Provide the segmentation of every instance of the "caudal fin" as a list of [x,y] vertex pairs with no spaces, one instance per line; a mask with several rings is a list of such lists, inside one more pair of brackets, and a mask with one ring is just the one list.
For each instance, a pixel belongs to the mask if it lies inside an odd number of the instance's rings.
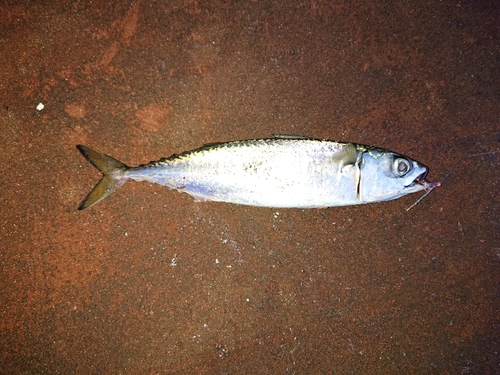
[[117,160],[107,155],[86,146],[80,145],[76,145],[78,149],[87,160],[103,173],[103,177],[81,203],[78,209],[81,210],[85,209],[97,203],[112,193],[125,183],[129,179],[125,173],[129,168],[129,167]]

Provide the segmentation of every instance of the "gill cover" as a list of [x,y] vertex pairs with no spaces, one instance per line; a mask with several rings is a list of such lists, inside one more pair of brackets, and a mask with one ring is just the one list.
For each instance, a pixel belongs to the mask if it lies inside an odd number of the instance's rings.
[[362,154],[360,165],[360,177],[358,190],[359,200],[363,203],[368,203],[386,201],[396,199],[408,194],[424,190],[424,186],[418,183],[424,179],[429,169],[420,163],[405,156],[382,149],[371,148],[365,150]]

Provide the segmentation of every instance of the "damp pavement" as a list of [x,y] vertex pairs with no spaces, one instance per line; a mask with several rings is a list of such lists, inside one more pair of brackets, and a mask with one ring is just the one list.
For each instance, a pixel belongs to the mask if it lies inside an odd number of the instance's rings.
[[0,137],[1,150],[0,237],[1,241],[0,374],[391,374],[412,373],[493,374],[499,372],[500,155],[488,154],[460,161],[444,184],[407,213],[418,194],[387,203],[317,210],[255,208],[213,202],[196,203],[188,196],[159,186],[131,182],[94,207],[80,212],[76,208],[101,175],[80,156],[74,145],[87,144],[134,166],[214,142],[289,134],[356,142],[392,149],[430,166],[429,181],[440,181],[461,157],[500,149],[500,6],[495,2],[240,1],[187,1],[84,2],[3,2],[0,6]]

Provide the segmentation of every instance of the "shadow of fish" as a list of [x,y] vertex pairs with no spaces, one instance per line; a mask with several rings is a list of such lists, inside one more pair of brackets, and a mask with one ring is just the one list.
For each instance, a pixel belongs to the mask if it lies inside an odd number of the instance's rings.
[[361,204],[393,200],[408,194],[425,190],[429,191],[439,184],[426,181],[428,168],[420,163],[402,155],[383,149],[351,143],[287,136],[278,136],[274,138],[237,141],[209,145],[136,167],[130,167],[115,159],[89,147],[81,145],[76,146],[85,158],[103,173],[103,177],[79,206],[80,210],[90,207],[108,196],[130,179],[155,183],[189,194],[197,201],[216,201],[255,206],[290,208],[315,208]]

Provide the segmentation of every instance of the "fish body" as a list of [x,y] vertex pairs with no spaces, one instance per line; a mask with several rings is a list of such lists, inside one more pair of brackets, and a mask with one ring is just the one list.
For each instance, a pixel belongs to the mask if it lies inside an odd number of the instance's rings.
[[115,159],[86,146],[77,145],[82,155],[105,175],[80,205],[80,210],[89,207],[105,198],[129,179],[160,184],[190,195],[197,201],[217,201],[254,206],[292,208],[311,208],[352,205],[385,201],[423,190],[430,184],[425,179],[429,168],[416,161],[388,150],[351,143],[295,137],[276,137],[278,138],[237,141],[209,145],[136,167],[129,167]]

